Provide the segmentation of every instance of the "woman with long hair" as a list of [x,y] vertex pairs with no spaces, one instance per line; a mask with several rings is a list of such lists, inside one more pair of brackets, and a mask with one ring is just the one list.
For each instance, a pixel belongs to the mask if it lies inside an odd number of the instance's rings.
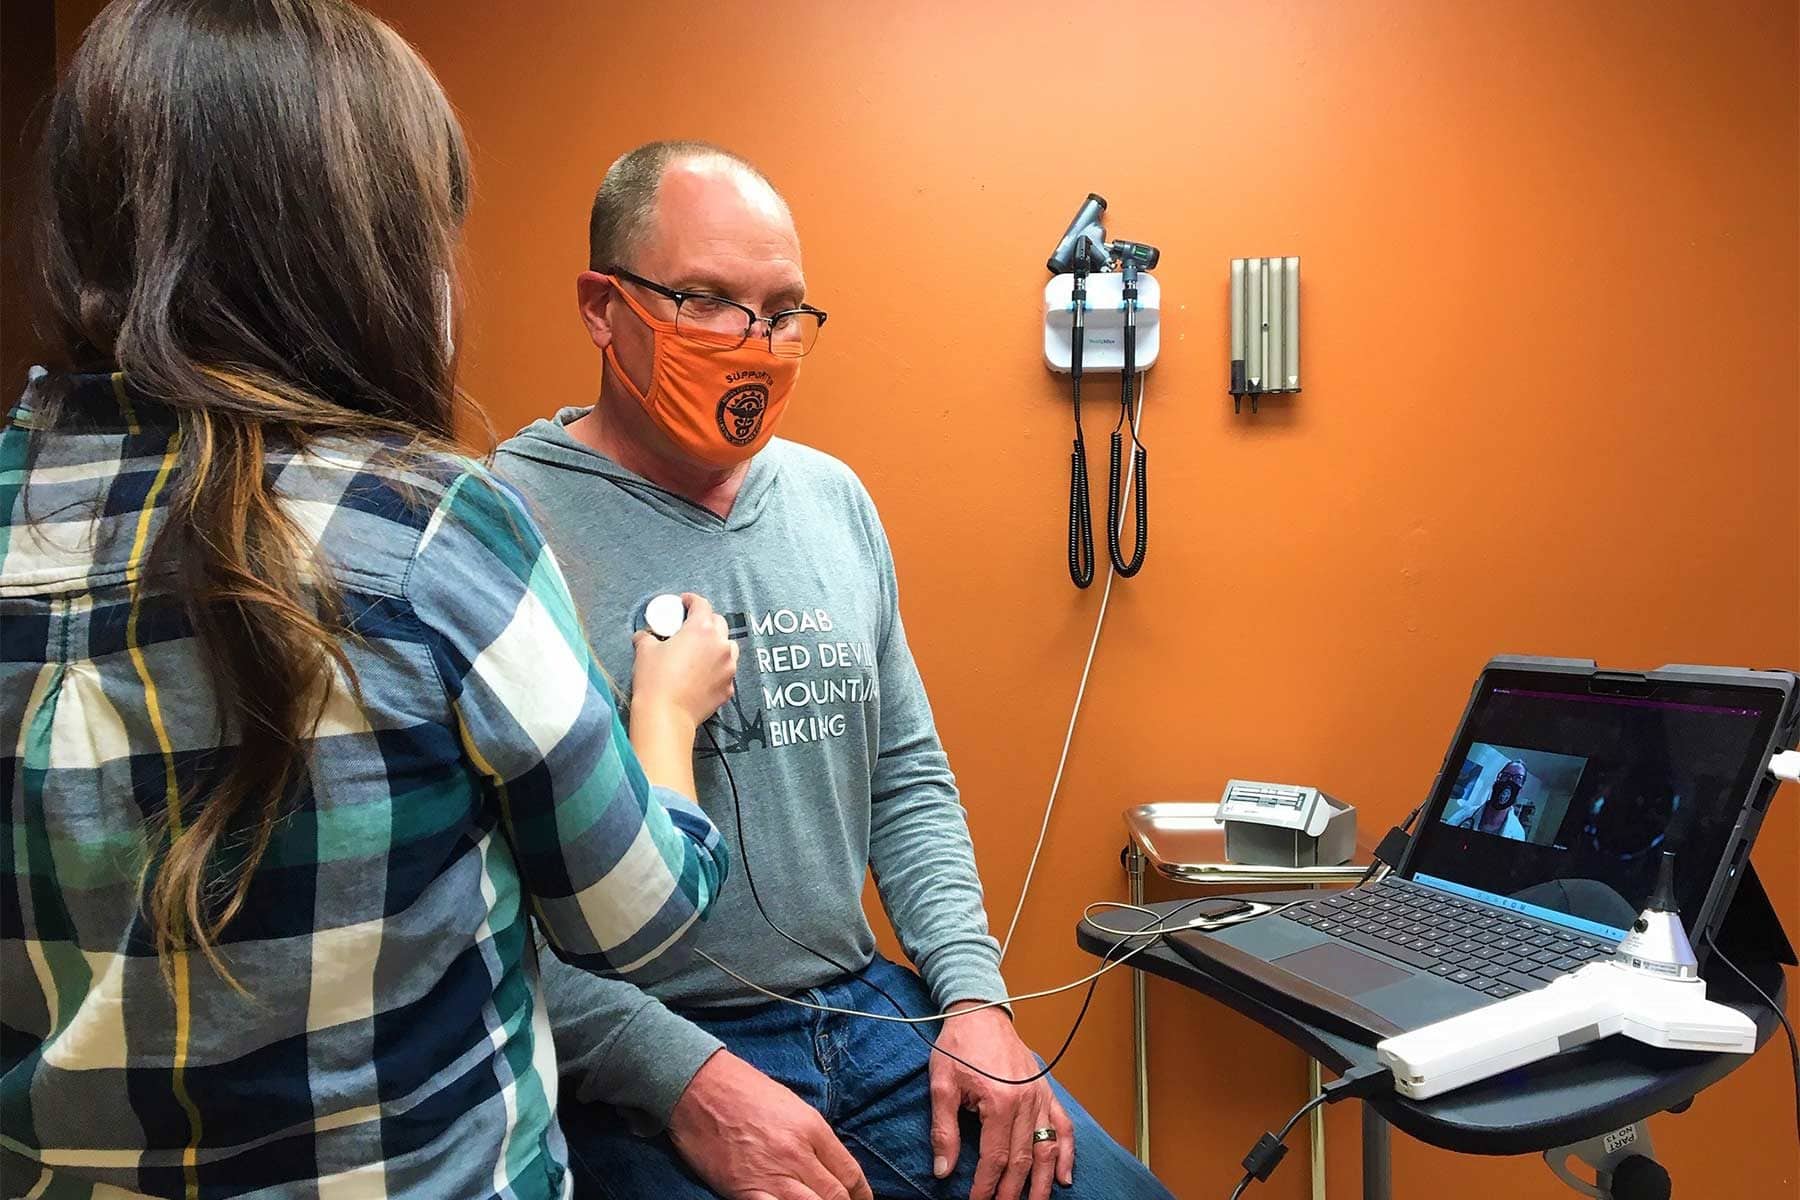
[[0,1191],[9,1196],[558,1197],[567,1191],[553,1051],[538,991],[532,922],[555,953],[592,971],[632,975],[673,947],[717,894],[727,866],[719,834],[691,800],[694,732],[730,694],[737,650],[704,599],[689,596],[689,622],[668,642],[640,641],[627,738],[554,560],[515,497],[454,449],[453,250],[469,193],[467,156],[455,117],[427,66],[390,28],[344,0],[115,0],[91,26],[54,97],[43,140],[39,241],[47,308],[63,351],[59,369],[34,380],[0,432]]

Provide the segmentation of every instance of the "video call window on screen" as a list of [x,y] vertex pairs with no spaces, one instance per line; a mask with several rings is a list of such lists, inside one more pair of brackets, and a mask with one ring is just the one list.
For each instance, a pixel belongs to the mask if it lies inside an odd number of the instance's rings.
[[1558,836],[1589,760],[1583,757],[1478,742],[1472,745],[1460,768],[1441,819],[1445,825],[1539,845],[1558,844]]
[[[1594,859],[1641,868],[1662,848],[1680,842],[1693,797],[1667,770],[1478,740],[1472,744],[1463,761],[1439,820],[1446,827]],[[1728,781],[1710,776],[1688,782],[1709,795],[1722,795]]]

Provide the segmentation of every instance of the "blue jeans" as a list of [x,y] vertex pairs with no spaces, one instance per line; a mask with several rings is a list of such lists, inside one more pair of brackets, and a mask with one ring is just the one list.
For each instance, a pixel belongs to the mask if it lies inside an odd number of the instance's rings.
[[[819,1111],[862,1168],[875,1195],[886,1200],[965,1200],[970,1192],[978,1156],[978,1127],[965,1112],[960,1159],[949,1178],[933,1179],[926,1045],[907,1027],[772,1003],[745,1009],[689,1011],[683,1014],[723,1041],[729,1050],[792,1090]],[[577,1200],[716,1200],[716,1195],[687,1170],[665,1134],[648,1140],[631,1134],[613,1108],[575,1102],[568,1087],[558,1113],[568,1144]],[[1053,1189],[1059,1200],[1172,1200],[1171,1194],[1130,1154],[1109,1137],[1053,1078],[1051,1084],[1074,1127],[1077,1149],[1072,1187]],[[878,956],[865,973],[915,1015],[934,1011],[929,992],[916,974]],[[876,1013],[893,1012],[878,995],[850,978],[801,994],[812,1003]],[[937,1025],[920,1027],[935,1036]]]

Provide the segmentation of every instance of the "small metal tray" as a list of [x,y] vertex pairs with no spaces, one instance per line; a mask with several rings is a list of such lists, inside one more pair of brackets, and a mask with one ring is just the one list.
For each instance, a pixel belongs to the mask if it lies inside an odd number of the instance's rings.
[[1152,803],[1127,809],[1122,813],[1132,845],[1157,874],[1169,880],[1191,884],[1292,884],[1298,886],[1357,883],[1366,870],[1366,865],[1347,864],[1334,866],[1290,867],[1229,863],[1225,858],[1224,824],[1217,818],[1218,803]]

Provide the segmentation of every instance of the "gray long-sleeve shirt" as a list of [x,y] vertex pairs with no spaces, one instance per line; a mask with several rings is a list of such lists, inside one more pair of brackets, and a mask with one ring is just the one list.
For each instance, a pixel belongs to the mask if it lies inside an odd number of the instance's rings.
[[[875,943],[860,902],[866,871],[872,869],[887,915],[938,1004],[1004,996],[996,941],[990,936],[965,816],[901,622],[891,553],[871,499],[847,466],[824,454],[777,438],[758,454],[729,516],[720,517],[652,484],[571,438],[564,427],[585,410],[571,409],[529,427],[500,447],[495,470],[527,495],[561,561],[596,654],[622,688],[630,688],[632,616],[650,595],[687,590],[705,595],[726,618],[741,651],[737,693],[712,724],[738,784],[744,824],[740,839],[725,775],[703,734],[695,766],[701,805],[725,833],[738,864],[694,945],[766,987],[786,995],[824,983],[839,972],[780,938],[756,911],[746,879],[752,872],[770,916],[801,941],[854,969],[870,961]],[[661,1126],[689,1081],[720,1043],[679,1014],[682,1008],[753,1004],[763,999],[696,956],[645,987],[594,977],[545,960],[544,982],[561,1068],[582,1100],[616,1104],[647,1125]]]

